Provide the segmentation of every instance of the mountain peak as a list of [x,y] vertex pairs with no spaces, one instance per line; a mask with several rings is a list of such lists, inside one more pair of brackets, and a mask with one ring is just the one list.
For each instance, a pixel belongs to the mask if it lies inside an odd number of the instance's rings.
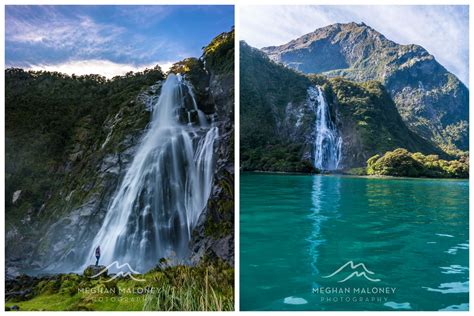
[[342,76],[351,80],[360,81],[376,80],[382,82],[395,100],[400,113],[410,127],[420,135],[443,147],[452,148],[467,149],[468,141],[467,125],[468,111],[468,90],[455,75],[450,73],[431,55],[422,47],[416,44],[400,45],[388,39],[382,34],[364,23],[349,22],[332,24],[315,30],[283,45],[263,48],[262,50],[274,61],[295,69],[304,73],[322,73],[329,77]]
[[[394,49],[398,45],[389,40],[383,35],[374,29],[364,23],[348,22],[350,23],[336,23],[319,28],[312,32],[304,35],[285,44],[278,46],[266,47],[262,49],[272,60],[286,64],[289,66],[306,73],[319,73],[339,69],[349,68],[352,65],[368,57],[375,51],[387,49]],[[317,52],[320,58],[312,66],[309,60],[301,61],[301,57],[313,56]]]
[[364,23],[348,22],[350,23],[337,23],[318,28],[312,32],[306,34],[283,45],[266,47],[262,48],[262,50],[269,54],[275,51],[282,51],[307,47],[316,41],[326,39],[331,39],[331,41],[340,41],[345,39],[354,40],[355,38],[359,38],[369,37],[373,39],[378,39],[378,41],[388,41],[383,35]]

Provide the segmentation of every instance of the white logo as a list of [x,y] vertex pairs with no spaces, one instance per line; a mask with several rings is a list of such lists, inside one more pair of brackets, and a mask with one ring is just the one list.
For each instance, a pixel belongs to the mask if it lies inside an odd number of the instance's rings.
[[348,266],[352,270],[350,271],[355,270],[360,267],[361,267],[363,271],[361,272],[355,271],[353,272],[348,276],[342,280],[338,281],[338,283],[342,283],[354,277],[354,276],[359,277],[363,276],[364,277],[368,280],[372,282],[379,282],[380,280],[381,279],[370,278],[367,274],[373,275],[375,273],[366,268],[366,266],[362,263],[360,263],[356,265],[355,266],[353,261],[348,261],[348,262],[341,266],[341,267],[331,274],[327,276],[323,276],[323,278],[330,278],[336,275],[343,270]]
[[[105,273],[111,268],[117,268],[115,269],[120,271],[113,276],[113,277],[106,281],[104,282],[109,282],[114,280],[119,277],[127,277],[127,276],[134,280],[139,282],[143,282],[147,280],[143,279],[139,279],[133,276],[141,273],[132,269],[131,266],[127,263],[120,265],[117,260],[113,262],[106,267],[104,268],[98,273],[90,277],[91,278],[96,278]],[[126,270],[125,272],[122,270]],[[124,268],[126,269],[121,269]]]

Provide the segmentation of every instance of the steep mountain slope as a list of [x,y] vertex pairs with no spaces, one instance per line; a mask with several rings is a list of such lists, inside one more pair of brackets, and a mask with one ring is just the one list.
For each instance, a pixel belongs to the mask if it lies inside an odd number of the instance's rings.
[[[46,72],[28,72],[18,69],[6,69],[6,254],[8,273],[28,270],[43,269],[53,262],[58,263],[75,260],[94,237],[102,223],[111,197],[129,165],[150,118],[151,105],[157,101],[165,75],[158,67],[141,73],[129,74],[109,80],[95,75],[78,77]],[[193,245],[192,249],[197,253],[195,261],[208,254],[219,257],[233,265],[233,248],[225,242],[233,241],[233,70],[234,51],[234,32],[218,35],[205,50],[202,57],[187,59],[173,67],[171,71],[183,73],[194,86],[200,109],[216,122],[219,132],[214,181],[207,210],[202,213],[196,234],[206,230],[199,245]],[[214,200],[223,200],[221,205]]]
[[290,171],[308,172],[313,171],[315,128],[315,113],[314,102],[308,94],[308,88],[316,85],[321,86],[331,110],[331,115],[334,119],[343,139],[342,154],[342,168],[360,167],[365,165],[367,159],[377,153],[382,154],[387,151],[399,147],[406,147],[415,152],[432,153],[440,153],[440,150],[408,129],[398,113],[395,105],[383,86],[376,82],[358,83],[340,78],[329,79],[318,75],[305,76],[270,60],[264,53],[241,42],[240,56],[241,74],[241,91],[240,95],[241,109],[241,166],[245,170]]
[[414,132],[448,150],[460,149],[468,150],[468,106],[469,92],[467,87],[441,65],[423,47],[416,45],[401,45],[389,40],[375,30],[364,24],[351,23],[343,24],[338,23],[321,28],[283,45],[268,47],[261,49],[273,60],[305,73],[322,73],[331,77],[340,76],[360,82],[375,80],[382,82],[392,97],[402,118]]
[[[313,111],[305,107],[308,87],[312,84],[309,78],[272,62],[260,51],[249,46],[241,41],[240,50],[240,134],[241,168],[245,170],[300,171],[308,172],[314,170],[311,160],[311,136],[314,119]],[[299,128],[295,128],[295,118],[299,110],[305,122],[300,123]]]

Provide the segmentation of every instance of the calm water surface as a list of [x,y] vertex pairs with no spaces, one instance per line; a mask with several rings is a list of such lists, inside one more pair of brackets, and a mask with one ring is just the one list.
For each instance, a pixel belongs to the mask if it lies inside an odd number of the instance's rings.
[[242,173],[241,178],[240,247],[240,306],[242,310],[465,310],[469,308],[468,215],[468,180],[384,179],[338,176],[319,176]]

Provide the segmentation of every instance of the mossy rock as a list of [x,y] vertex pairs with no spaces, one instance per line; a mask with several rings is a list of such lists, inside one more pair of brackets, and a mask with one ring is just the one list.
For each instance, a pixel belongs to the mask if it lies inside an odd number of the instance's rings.
[[107,277],[108,275],[108,271],[106,267],[102,265],[94,266],[96,265],[89,265],[84,271],[83,273],[84,277],[91,278],[96,275],[99,275],[100,273],[100,277]]

